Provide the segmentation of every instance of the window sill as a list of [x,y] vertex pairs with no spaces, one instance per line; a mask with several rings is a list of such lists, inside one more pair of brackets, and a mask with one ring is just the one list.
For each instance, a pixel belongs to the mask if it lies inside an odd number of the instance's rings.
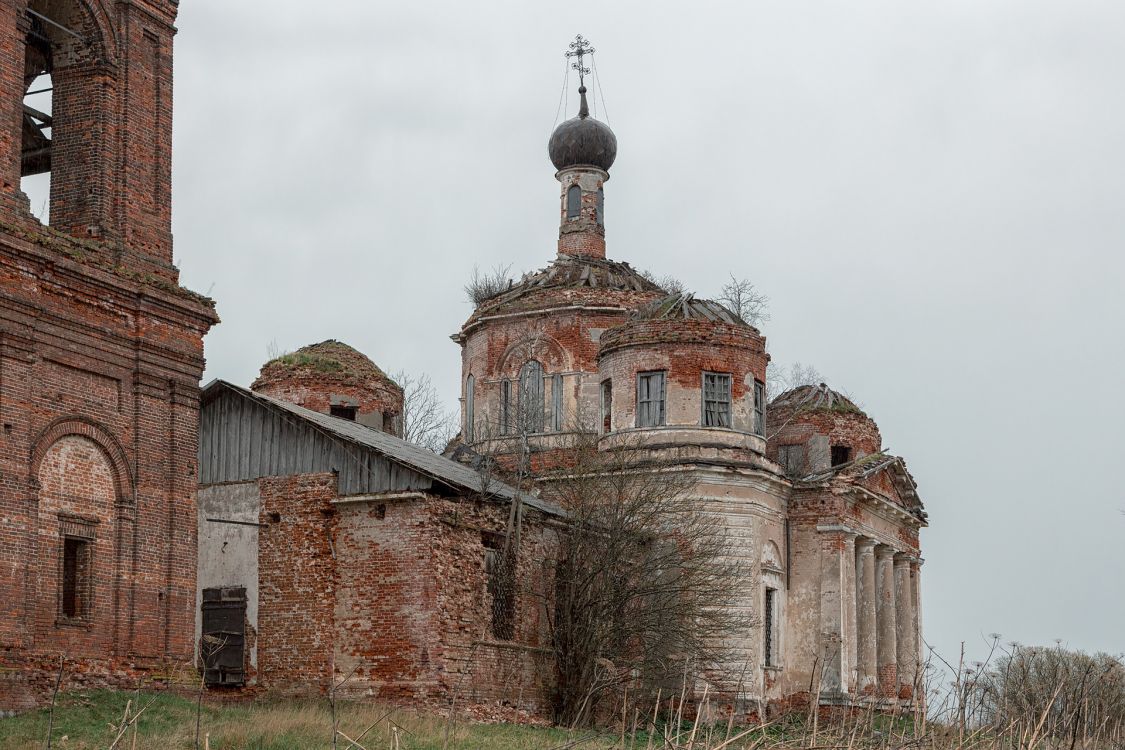
[[770,665],[762,664],[761,668],[765,671],[776,673],[779,673],[783,671],[783,667],[776,665]]
[[90,619],[85,617],[72,617],[60,616],[56,618],[55,627],[72,627],[90,629],[93,625]]

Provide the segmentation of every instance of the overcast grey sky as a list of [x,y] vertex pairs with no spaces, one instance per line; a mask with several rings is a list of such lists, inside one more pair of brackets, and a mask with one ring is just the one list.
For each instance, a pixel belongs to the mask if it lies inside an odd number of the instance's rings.
[[767,333],[775,363],[808,362],[863,403],[891,450],[906,457],[932,519],[923,536],[925,637],[948,654],[963,640],[978,654],[988,632],[1025,643],[1065,642],[1087,650],[1125,651],[1125,499],[1118,473],[1125,458],[1125,343],[1125,4],[1118,0],[887,2],[446,2],[190,0],[181,4],[176,56],[175,251],[185,285],[215,297],[223,322],[207,337],[208,377],[249,384],[274,341],[283,351],[335,337],[368,353],[383,369],[430,373],[451,406],[458,392],[459,350],[448,338],[471,312],[461,290],[474,265],[533,270],[552,260],[557,234],[557,185],[545,150],[558,105],[566,45],[579,32],[591,39],[619,152],[606,193],[608,254],[714,296],[728,272],[751,278],[772,299]]

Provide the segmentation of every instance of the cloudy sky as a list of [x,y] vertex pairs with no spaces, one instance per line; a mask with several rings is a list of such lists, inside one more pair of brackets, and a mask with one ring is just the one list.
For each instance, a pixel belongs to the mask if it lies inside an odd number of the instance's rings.
[[1125,4],[1115,1],[794,2],[432,2],[193,0],[181,4],[176,63],[175,208],[176,257],[185,285],[214,296],[224,322],[207,338],[208,376],[249,384],[268,353],[336,337],[366,352],[385,369],[429,373],[452,406],[457,393],[460,351],[448,338],[471,312],[461,289],[474,266],[533,270],[550,262],[557,237],[557,188],[545,146],[558,111],[566,45],[579,32],[594,42],[606,116],[620,140],[606,199],[609,254],[713,296],[729,273],[750,278],[771,298],[772,320],[764,326],[775,363],[808,363],[859,399],[880,425],[886,446],[907,458],[932,518],[923,538],[926,639],[949,655],[965,640],[971,655],[982,652],[986,633],[1029,644],[1062,641],[1085,650],[1125,651],[1125,499],[1118,473],[1123,459],[1125,340]]

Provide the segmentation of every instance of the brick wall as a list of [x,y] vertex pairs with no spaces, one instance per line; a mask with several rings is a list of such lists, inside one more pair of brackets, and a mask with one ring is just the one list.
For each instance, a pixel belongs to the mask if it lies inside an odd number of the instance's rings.
[[337,675],[340,679],[356,668],[347,690],[397,700],[446,701],[455,693],[459,702],[503,702],[536,711],[547,705],[552,671],[542,612],[543,597],[551,590],[550,577],[539,568],[554,552],[554,535],[535,512],[525,516],[517,576],[514,638],[501,640],[492,633],[492,604],[486,581],[484,537],[503,532],[508,509],[496,504],[429,496],[392,502],[361,502],[341,504],[337,549],[340,565],[337,605]]
[[[204,366],[202,337],[217,320],[211,302],[177,286],[170,239],[171,44],[175,6],[170,0],[141,0],[108,17],[95,3],[50,3],[51,11],[90,40],[81,50],[63,39],[56,46],[52,212],[54,227],[40,226],[19,190],[25,34],[31,25],[18,2],[0,6],[0,445],[0,587],[7,593],[0,609],[0,674],[8,675],[0,692],[0,706],[43,700],[43,686],[51,684],[60,650],[71,664],[65,684],[135,684],[135,679],[189,660],[193,651],[195,544],[194,493],[199,380]],[[57,623],[61,537],[59,514],[69,512],[97,521],[92,562],[94,604],[86,623]]]
[[336,521],[331,501],[337,496],[336,475],[327,472],[260,479],[260,523],[266,524],[259,535],[258,683],[265,687],[288,692],[324,692],[331,684],[336,633],[334,623],[337,570],[333,540],[336,531]]

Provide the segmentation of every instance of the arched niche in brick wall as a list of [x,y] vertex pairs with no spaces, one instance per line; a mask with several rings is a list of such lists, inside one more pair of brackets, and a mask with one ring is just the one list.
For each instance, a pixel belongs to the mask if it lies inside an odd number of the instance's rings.
[[80,436],[89,440],[98,447],[111,467],[116,491],[117,502],[132,503],[134,499],[133,479],[126,454],[115,438],[107,431],[92,421],[78,417],[65,417],[57,420],[43,430],[33,443],[31,455],[29,485],[38,489],[40,470],[44,459],[53,446],[61,439],[68,436]]
[[544,333],[533,333],[512,343],[506,348],[496,364],[494,371],[497,376],[517,378],[521,368],[528,362],[533,360],[540,363],[545,374],[571,371],[573,368],[571,356],[557,340]]

